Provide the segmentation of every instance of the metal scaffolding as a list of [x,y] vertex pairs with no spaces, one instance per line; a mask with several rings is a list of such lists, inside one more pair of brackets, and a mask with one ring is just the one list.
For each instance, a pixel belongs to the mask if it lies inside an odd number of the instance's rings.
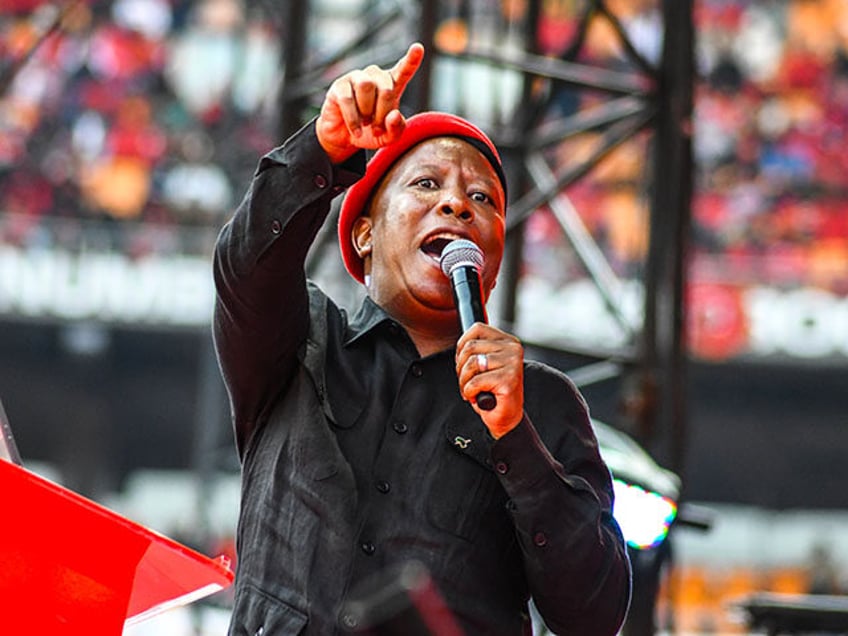
[[[528,220],[542,208],[550,212],[623,336],[624,345],[611,348],[575,347],[572,352],[590,361],[568,372],[579,385],[620,377],[623,420],[614,423],[636,438],[661,465],[685,476],[687,370],[684,333],[687,248],[693,178],[691,147],[694,63],[693,0],[642,0],[660,20],[662,45],[656,58],[643,54],[610,0],[532,0],[496,2],[489,0],[362,0],[336,43],[319,42],[320,22],[331,8],[326,0],[290,0],[280,3],[262,2],[263,9],[277,19],[282,44],[281,77],[277,117],[277,139],[285,139],[315,114],[329,82],[343,72],[366,64],[391,65],[414,39],[423,43],[428,54],[405,96],[403,107],[411,113],[434,108],[452,109],[481,123],[501,150],[510,186],[506,252],[499,281],[498,306],[490,311],[508,331],[518,323],[520,278],[526,256],[524,235]],[[565,193],[613,152],[637,136],[647,136],[646,178],[640,186],[649,198],[648,248],[642,270],[643,301],[641,321],[634,321],[622,303],[622,281]],[[232,461],[226,424],[226,399],[209,339],[202,343],[193,465],[200,485],[199,507],[207,498],[204,494],[220,465]],[[539,28],[546,11],[561,5],[577,11],[576,26],[554,55],[540,44]],[[594,64],[584,53],[594,25],[601,23],[616,41],[619,53],[616,66]],[[644,588],[643,598],[635,597],[626,634],[652,634],[652,604],[657,590]],[[565,164],[551,159],[559,144],[591,132],[596,141],[586,155]],[[311,251],[307,267],[314,271],[336,246],[331,220]],[[470,69],[497,82],[484,95],[470,94],[457,69]],[[592,109],[559,110],[553,106],[564,91],[574,94],[590,92],[594,97]],[[25,59],[0,73],[1,95]],[[39,43],[59,26],[64,10],[43,30]]]
[[[694,71],[692,1],[657,0],[656,12],[662,19],[662,50],[658,60],[648,59],[631,40],[625,25],[605,0],[588,0],[570,5],[582,7],[575,33],[559,55],[541,54],[537,30],[544,7],[540,0],[527,1],[518,19],[508,21],[496,3],[468,0],[448,2],[367,2],[365,13],[346,42],[331,51],[315,52],[305,35],[322,13],[318,3],[291,0],[281,11],[285,18],[284,75],[280,89],[278,137],[284,139],[313,115],[329,79],[364,62],[387,66],[401,55],[412,39],[423,43],[428,53],[403,105],[411,112],[433,108],[439,92],[451,86],[444,79],[446,64],[470,64],[517,79],[510,98],[519,107],[504,107],[504,94],[492,102],[486,128],[502,151],[510,180],[507,246],[500,282],[499,306],[493,311],[507,328],[515,324],[518,311],[517,289],[524,256],[522,235],[527,219],[542,207],[551,211],[596,288],[608,311],[625,334],[627,345],[612,351],[578,351],[592,359],[588,367],[573,369],[573,377],[594,381],[617,373],[622,379],[623,428],[641,442],[662,465],[682,474],[686,423],[686,359],[684,349],[686,254],[692,188],[691,123]],[[644,302],[642,324],[634,324],[621,305],[621,281],[563,193],[619,146],[639,134],[649,134],[644,189],[650,200],[649,247],[643,269]],[[621,53],[618,68],[591,65],[581,58],[591,26],[600,20],[617,39]],[[598,141],[588,156],[565,166],[552,166],[549,150],[565,140],[587,132],[596,132]],[[551,117],[551,105],[560,90],[590,91],[604,100],[592,108]],[[462,41],[447,43],[438,30],[448,22],[466,25]],[[328,231],[309,261],[313,268],[335,237]]]
[[[655,9],[662,21],[662,44],[658,59],[647,59],[631,40],[626,27],[605,0],[585,0],[572,40],[555,57],[540,50],[538,32],[544,4],[539,0],[527,1],[516,26],[485,12],[491,3],[469,0],[449,2],[371,3],[362,30],[322,61],[299,35],[287,40],[284,80],[280,90],[279,137],[286,138],[312,114],[331,70],[355,67],[358,60],[387,66],[401,55],[411,40],[422,41],[428,53],[405,105],[412,112],[438,107],[439,90],[445,91],[445,65],[469,63],[513,79],[512,108],[504,107],[504,94],[492,100],[485,127],[502,151],[510,183],[506,252],[500,277],[500,304],[493,312],[508,330],[516,324],[519,309],[518,288],[525,253],[523,236],[527,220],[539,209],[549,209],[603,301],[604,306],[624,334],[624,346],[604,351],[579,350],[586,364],[568,372],[578,384],[617,378],[620,382],[621,427],[640,442],[660,464],[684,476],[687,371],[684,336],[685,318],[686,259],[693,177],[691,144],[694,64],[694,32],[691,0],[657,0]],[[630,318],[622,304],[622,282],[564,192],[596,167],[610,153],[639,134],[648,136],[643,189],[649,202],[648,248],[642,271],[643,302],[641,323]],[[671,557],[668,546],[662,554],[634,564],[634,595],[624,633],[630,636],[652,635],[656,629],[656,601],[662,569]],[[619,69],[592,65],[581,57],[592,25],[602,20],[617,40],[621,52]],[[588,156],[563,166],[552,164],[550,148],[586,132],[595,132],[597,140]],[[561,90],[588,91],[603,98],[591,108],[551,116],[551,104]],[[289,1],[287,32],[301,35],[309,30],[311,12],[308,2]],[[438,30],[450,21],[467,27],[459,43],[447,43]],[[311,255],[310,266],[315,267],[335,241],[334,232],[327,231]],[[393,28],[408,36],[381,41],[379,34]],[[455,102],[457,113],[475,118]],[[446,85],[450,92],[460,93],[463,87]],[[487,32],[485,37],[472,36],[479,31]]]

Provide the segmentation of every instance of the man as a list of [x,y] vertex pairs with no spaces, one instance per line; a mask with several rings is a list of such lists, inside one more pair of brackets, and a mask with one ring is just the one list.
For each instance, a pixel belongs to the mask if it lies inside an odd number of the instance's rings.
[[[439,268],[439,252],[451,239],[464,238],[475,242],[486,255],[481,277],[484,295],[492,290],[504,247],[506,184],[497,151],[483,132],[463,119],[442,113],[424,113],[405,119],[398,109],[401,94],[421,63],[423,48],[415,43],[391,70],[370,67],[343,75],[329,87],[319,117],[261,160],[247,196],[220,235],[215,258],[216,287],[215,335],[221,367],[230,396],[243,482],[237,549],[239,558],[231,634],[331,634],[344,632],[343,604],[360,583],[402,562],[421,562],[465,634],[529,634],[528,600],[531,595],[549,627],[560,634],[595,636],[616,634],[629,601],[630,573],[623,540],[611,513],[613,497],[609,472],[601,460],[582,397],[563,374],[524,359],[519,339],[481,322],[461,334],[449,281]],[[352,319],[306,279],[303,266],[307,250],[328,213],[332,198],[349,186],[339,220],[340,248],[349,273],[366,286],[368,296]],[[474,396],[488,390],[498,399],[494,410],[480,410]],[[365,170],[363,149],[378,149]]]

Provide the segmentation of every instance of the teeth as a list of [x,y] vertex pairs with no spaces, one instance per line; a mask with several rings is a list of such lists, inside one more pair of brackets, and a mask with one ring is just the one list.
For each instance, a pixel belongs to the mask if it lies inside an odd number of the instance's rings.
[[454,234],[438,234],[430,237],[426,240],[425,244],[430,244],[438,240],[445,240],[450,241],[462,238],[458,235]]
[[420,249],[433,259],[439,259],[444,248],[454,240],[463,238],[460,235],[449,232],[435,234],[427,238]]

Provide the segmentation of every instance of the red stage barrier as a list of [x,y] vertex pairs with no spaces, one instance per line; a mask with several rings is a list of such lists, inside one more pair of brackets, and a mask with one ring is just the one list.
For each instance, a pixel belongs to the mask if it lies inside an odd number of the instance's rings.
[[211,559],[113,512],[83,497],[10,462],[0,461],[0,627],[0,632],[7,634],[39,633],[60,636],[77,635],[120,636],[126,622],[135,622],[175,606],[186,604],[228,587],[234,579],[226,558]]

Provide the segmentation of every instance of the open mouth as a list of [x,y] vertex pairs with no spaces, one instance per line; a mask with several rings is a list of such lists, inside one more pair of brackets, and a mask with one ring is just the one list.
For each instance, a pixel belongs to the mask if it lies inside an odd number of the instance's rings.
[[454,240],[460,238],[458,235],[450,234],[436,234],[426,239],[420,249],[430,257],[437,261],[440,259],[442,252],[447,245]]

